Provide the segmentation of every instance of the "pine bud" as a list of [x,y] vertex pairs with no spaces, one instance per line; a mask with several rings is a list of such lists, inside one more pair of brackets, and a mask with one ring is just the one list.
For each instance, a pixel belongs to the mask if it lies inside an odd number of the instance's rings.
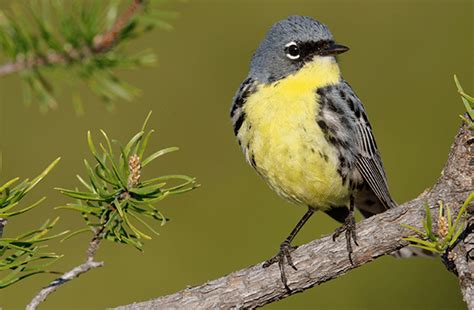
[[141,173],[141,164],[140,159],[138,155],[134,154],[129,157],[128,163],[129,167],[128,188],[132,188],[137,186],[139,184]]
[[448,226],[446,218],[443,216],[439,216],[438,221],[438,228],[437,235],[441,238],[445,238],[448,233]]

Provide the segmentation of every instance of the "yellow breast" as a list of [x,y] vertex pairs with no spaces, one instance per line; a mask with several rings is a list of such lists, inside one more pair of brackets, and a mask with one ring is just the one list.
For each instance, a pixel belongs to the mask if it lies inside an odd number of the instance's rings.
[[316,123],[316,117],[319,108],[316,88],[338,83],[340,79],[340,74],[338,66],[332,58],[320,58],[306,65],[295,74],[269,85],[259,85],[257,91],[248,98],[244,108],[246,118],[238,134],[239,138],[249,160],[254,162],[257,170],[277,193],[286,198],[299,204],[309,205],[315,208],[324,210],[332,206],[341,206],[347,204],[349,195],[348,188],[342,184],[341,178],[337,171],[338,159],[336,149],[326,140],[322,131]]

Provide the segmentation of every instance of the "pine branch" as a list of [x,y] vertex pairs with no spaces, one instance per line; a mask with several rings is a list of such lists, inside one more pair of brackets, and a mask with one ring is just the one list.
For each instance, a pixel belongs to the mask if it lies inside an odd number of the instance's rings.
[[[83,82],[111,108],[113,102],[119,99],[131,101],[140,91],[118,78],[115,70],[119,68],[129,69],[151,65],[157,60],[155,54],[149,50],[140,51],[133,54],[123,48],[129,42],[156,28],[170,29],[172,27],[164,20],[175,17],[176,13],[163,11],[158,8],[159,1],[135,0],[71,1],[60,1],[47,0],[34,3],[30,6],[22,5],[19,10],[11,9],[4,12],[0,11],[0,54],[10,62],[0,65],[0,77],[16,73],[21,79],[25,88],[24,98],[27,103],[37,102],[42,111],[58,107],[55,90],[65,83],[58,83],[58,79],[53,82],[52,72],[67,73],[64,80],[72,80],[70,85],[77,85],[79,80]],[[82,113],[83,108],[79,93],[74,93],[71,101],[78,113]],[[127,5],[121,14],[117,13],[123,2]]]
[[0,66],[0,77],[25,70],[47,65],[60,64],[64,65],[73,63],[73,62],[86,59],[94,55],[107,52],[114,47],[120,36],[121,31],[140,10],[143,6],[146,0],[134,0],[116,21],[112,27],[108,31],[103,34],[98,35],[93,39],[94,45],[90,48],[86,46],[79,50],[72,48],[67,49],[64,53],[53,52],[41,57],[33,54],[29,57],[22,57],[15,61],[6,63]]
[[[354,250],[353,256],[354,264],[350,264],[344,237],[334,242],[330,235],[299,247],[292,254],[293,260],[298,270],[287,269],[288,283],[291,291],[287,291],[281,283],[279,268],[275,265],[263,270],[262,263],[237,271],[219,279],[166,296],[147,301],[121,306],[114,309],[213,309],[256,308],[287,297],[333,279],[374,260],[408,245],[408,241],[401,239],[413,235],[413,231],[402,226],[404,224],[419,228],[426,215],[424,205],[428,203],[433,214],[433,222],[437,223],[438,208],[436,204],[441,200],[453,210],[453,216],[457,215],[460,206],[472,190],[472,180],[473,166],[471,161],[474,150],[472,144],[474,140],[468,124],[463,124],[455,139],[447,162],[437,183],[416,198],[398,207],[365,220],[357,224],[358,245]],[[474,299],[471,270],[466,267],[464,245],[461,249],[455,248],[453,253],[458,253],[453,259],[458,270],[465,299],[469,307],[473,310]]]
[[117,141],[120,155],[114,157],[117,151],[113,146],[112,142],[104,131],[101,131],[105,143],[99,143],[99,148],[94,144],[90,131],[87,136],[90,151],[97,162],[94,168],[85,160],[85,164],[88,175],[88,181],[77,175],[78,179],[86,191],[57,188],[65,195],[75,199],[75,202],[57,208],[72,210],[80,213],[85,221],[87,227],[70,234],[66,239],[83,232],[93,231],[93,237],[89,243],[85,262],[65,273],[45,287],[35,296],[27,307],[28,310],[34,310],[61,286],[87,272],[103,266],[104,262],[95,261],[94,257],[102,240],[108,240],[116,243],[131,245],[141,251],[143,244],[142,239],[148,240],[153,239],[136,226],[136,221],[156,235],[159,233],[144,219],[159,221],[163,225],[167,220],[154,205],[168,196],[187,192],[197,187],[193,178],[177,175],[168,175],[142,181],[142,168],[163,155],[177,150],[177,148],[170,148],[162,149],[144,157],[147,146],[153,130],[145,131],[151,113],[150,111],[140,131],[131,138],[124,147]]
[[54,235],[49,234],[59,219],[59,217],[52,220],[47,220],[43,225],[36,229],[24,232],[18,236],[3,238],[4,229],[8,219],[17,216],[21,215],[39,206],[45,199],[44,197],[25,207],[20,204],[22,199],[54,168],[61,158],[58,158],[37,176],[31,180],[27,179],[22,181],[17,177],[10,180],[0,186],[0,289],[8,287],[28,277],[43,273],[55,273],[46,269],[46,267],[52,264],[63,256],[53,253],[44,251],[46,241],[53,239],[68,233],[67,231]]

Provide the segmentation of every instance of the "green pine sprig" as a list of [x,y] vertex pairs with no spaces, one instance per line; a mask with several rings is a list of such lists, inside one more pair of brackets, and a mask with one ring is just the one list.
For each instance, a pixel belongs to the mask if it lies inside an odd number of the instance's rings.
[[145,152],[152,134],[153,130],[146,131],[146,125],[151,114],[151,111],[145,121],[141,130],[123,147],[118,141],[110,140],[105,132],[101,130],[104,142],[97,145],[93,142],[91,133],[89,131],[87,137],[89,148],[96,164],[90,164],[88,160],[84,161],[87,172],[87,178],[77,177],[84,190],[74,190],[58,188],[60,192],[69,197],[76,199],[77,201],[57,208],[73,210],[81,213],[87,227],[71,234],[68,238],[83,232],[89,231],[95,234],[100,231],[98,238],[131,245],[141,250],[143,245],[142,240],[148,240],[152,238],[145,230],[157,235],[157,231],[148,221],[156,220],[163,225],[168,221],[155,204],[170,196],[187,192],[197,187],[195,179],[184,175],[169,175],[156,177],[148,180],[142,180],[143,170],[154,160],[168,153],[178,150],[178,148],[172,147],[159,150],[145,157]]
[[453,222],[452,212],[449,206],[444,206],[443,202],[439,202],[439,210],[437,226],[436,230],[434,230],[431,212],[428,204],[425,205],[426,215],[422,222],[423,226],[423,231],[409,225],[402,224],[402,226],[411,230],[416,233],[419,237],[411,236],[402,239],[410,242],[410,246],[427,250],[434,253],[443,254],[454,245],[465,228],[466,224],[465,215],[469,204],[474,197],[474,192],[472,192],[463,204],[455,220]]
[[42,245],[43,242],[53,239],[68,233],[67,231],[54,235],[48,235],[59,219],[49,220],[37,229],[33,230],[12,238],[3,237],[3,232],[6,219],[22,214],[38,206],[46,198],[44,197],[26,207],[19,207],[20,200],[26,196],[54,167],[60,161],[59,157],[49,165],[42,173],[32,180],[27,179],[17,184],[20,178],[15,178],[8,181],[0,187],[0,289],[7,287],[31,276],[42,273],[53,273],[45,268],[49,266],[62,256],[54,253],[44,251],[45,245]]
[[474,97],[471,96],[465,93],[456,75],[454,75],[454,79],[458,92],[461,96],[462,101],[465,107],[467,113],[467,117],[462,115],[460,116],[463,120],[469,127],[472,130],[474,130],[474,109],[472,106],[474,103]]
[[36,202],[26,207],[20,209],[16,208],[20,202],[20,200],[36,186],[57,164],[61,158],[58,158],[50,164],[43,172],[32,180],[27,179],[15,185],[19,180],[19,178],[15,178],[8,181],[0,187],[0,218],[6,219],[23,213],[30,210],[35,207],[39,205],[45,198],[44,196]]
[[0,289],[7,287],[31,276],[42,273],[58,273],[56,272],[47,270],[46,268],[63,256],[50,252],[44,252],[43,250],[46,246],[40,244],[46,241],[62,236],[69,232],[67,231],[54,235],[46,236],[51,230],[60,218],[56,218],[52,221],[47,221],[39,228],[24,234],[15,238],[0,238],[0,274],[6,273],[6,275],[0,277]]

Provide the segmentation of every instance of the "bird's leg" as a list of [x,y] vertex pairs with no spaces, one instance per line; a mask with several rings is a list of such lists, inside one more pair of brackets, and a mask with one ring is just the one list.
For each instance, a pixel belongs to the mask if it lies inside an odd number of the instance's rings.
[[296,246],[292,246],[291,243],[300,230],[311,216],[313,215],[314,211],[313,207],[308,207],[308,210],[293,229],[288,237],[281,243],[279,252],[272,258],[268,260],[263,264],[263,268],[266,268],[273,264],[278,262],[279,267],[281,275],[281,279],[286,289],[290,290],[287,284],[287,280],[286,275],[284,269],[284,263],[285,257],[288,264],[295,270],[298,270],[293,263],[291,256],[291,252],[297,248]]
[[340,234],[344,232],[346,239],[346,245],[349,255],[349,259],[352,265],[353,264],[352,255],[353,251],[351,241],[352,239],[356,246],[358,246],[356,232],[356,225],[354,213],[354,199],[351,195],[350,202],[349,213],[347,216],[343,225],[337,229],[335,231],[333,235],[333,242]]

